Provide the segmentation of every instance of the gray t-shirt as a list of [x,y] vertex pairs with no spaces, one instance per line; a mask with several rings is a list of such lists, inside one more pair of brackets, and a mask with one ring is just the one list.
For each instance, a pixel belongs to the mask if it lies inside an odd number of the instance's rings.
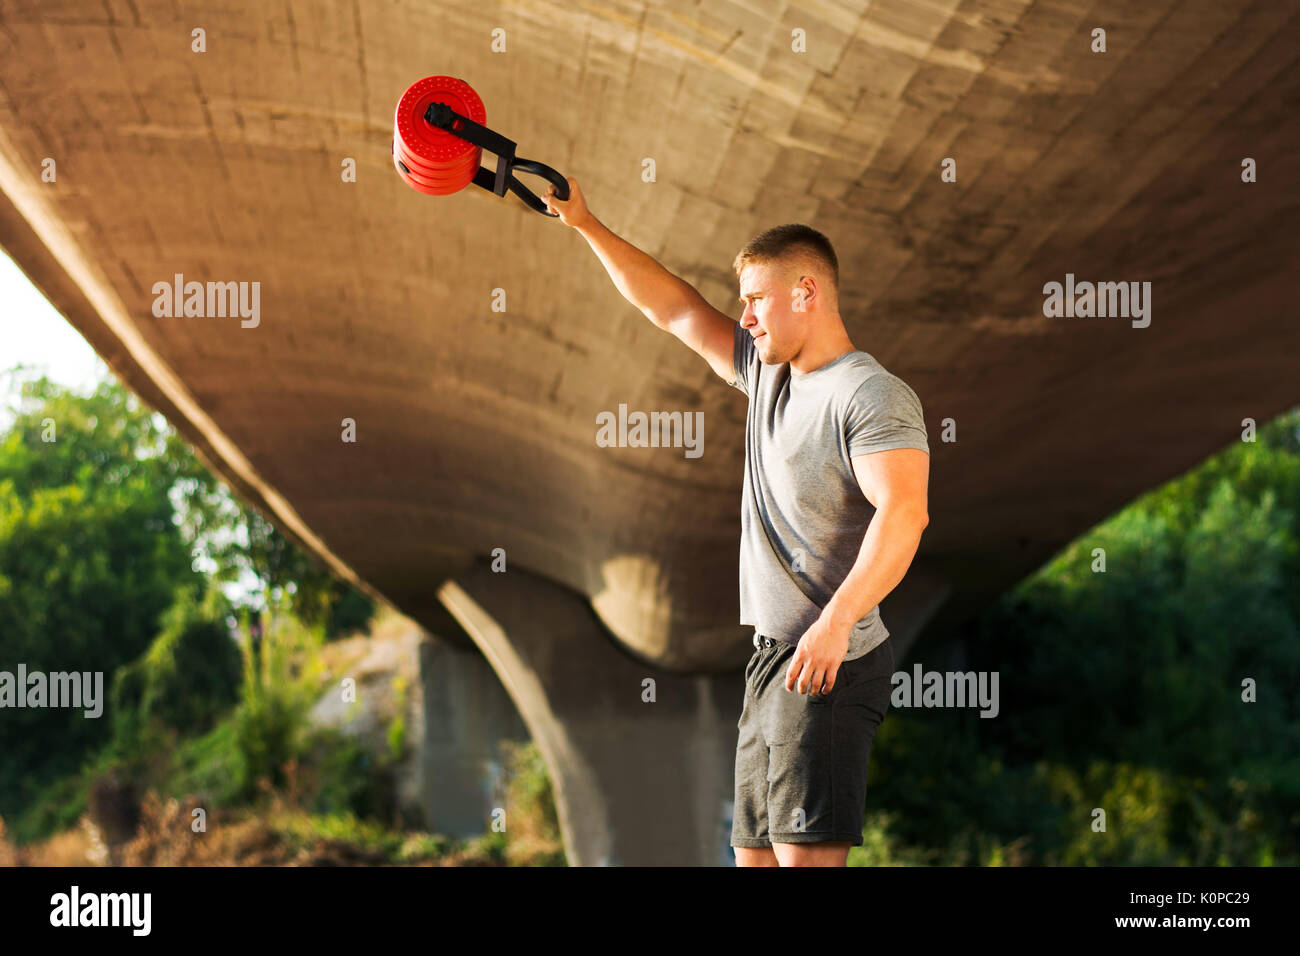
[[[853,567],[875,508],[864,496],[852,468],[851,456],[905,447],[929,451],[921,404],[913,391],[865,351],[852,351],[811,372],[792,376],[788,363],[763,366],[748,331],[736,324],[733,357],[735,381],[730,383],[749,397],[740,558],[740,621],[762,635],[795,644],[815,621]],[[889,636],[876,606],[854,626],[845,660],[852,660],[872,650]],[[800,577],[815,604],[791,578],[787,566]],[[773,550],[779,547],[785,566]]]

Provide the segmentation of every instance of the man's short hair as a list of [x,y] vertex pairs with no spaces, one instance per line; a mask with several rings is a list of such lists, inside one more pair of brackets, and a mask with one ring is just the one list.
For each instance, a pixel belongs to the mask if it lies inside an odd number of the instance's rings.
[[807,266],[817,265],[830,275],[834,299],[838,298],[838,260],[831,243],[825,235],[809,226],[802,224],[786,224],[771,228],[751,239],[736,257],[733,266],[738,278],[747,265],[758,263],[781,262],[792,262]]

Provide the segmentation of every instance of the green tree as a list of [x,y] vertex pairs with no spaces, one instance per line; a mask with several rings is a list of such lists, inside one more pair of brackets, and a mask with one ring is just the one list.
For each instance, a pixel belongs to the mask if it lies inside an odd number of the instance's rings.
[[80,395],[41,377],[23,382],[11,425],[0,436],[0,670],[101,673],[102,717],[87,719],[82,710],[12,708],[2,712],[6,745],[0,752],[0,815],[12,815],[54,779],[73,774],[96,749],[129,758],[154,746],[156,732],[198,733],[233,703],[241,661],[229,634],[237,610],[209,584],[240,581],[242,609],[287,605],[289,611],[330,636],[351,627],[363,627],[374,610],[367,597],[345,584],[230,494],[165,420],[116,383],[102,381],[90,395]]
[[[1256,442],[1237,442],[1090,529],[986,611],[968,633],[966,668],[1000,673],[1000,719],[983,721],[953,710],[895,712],[879,731],[873,801],[895,811],[896,835],[949,861],[984,862],[989,848],[1023,840],[1028,860],[1039,863],[1251,865],[1266,861],[1300,863],[1300,481],[1300,415],[1293,411],[1261,427]],[[1107,809],[1106,831],[1091,828],[1093,807]],[[1257,700],[1243,701],[1243,681],[1254,681]],[[1095,567],[1098,548],[1105,550],[1105,572]]]
[[[77,396],[42,378],[23,386],[23,406],[0,442],[0,668],[15,673],[20,662],[30,671],[100,672],[105,699],[116,668],[142,654],[158,631],[160,619],[180,586],[202,587],[202,577],[191,566],[190,550],[175,520],[167,492],[181,476],[199,474],[201,467],[165,424],[120,387],[105,382],[90,397]],[[87,718],[82,710],[47,708],[5,710],[5,747],[0,750],[0,813],[12,812],[52,777],[75,770],[88,750],[105,743],[110,733],[106,699],[103,717]]]

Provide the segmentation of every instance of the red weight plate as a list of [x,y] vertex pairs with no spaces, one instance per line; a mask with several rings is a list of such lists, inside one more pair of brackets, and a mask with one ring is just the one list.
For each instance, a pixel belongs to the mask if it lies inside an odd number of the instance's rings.
[[395,138],[393,146],[393,158],[404,166],[407,173],[433,189],[433,195],[446,195],[458,191],[471,181],[476,171],[474,154],[467,155],[466,161],[450,164],[445,167],[431,167],[407,151],[401,141]]
[[404,177],[412,182],[416,182],[430,190],[436,195],[445,195],[463,188],[453,181],[444,177],[432,176],[425,171],[412,166],[406,165],[404,158],[394,154],[394,160]]
[[432,194],[446,195],[457,191],[472,182],[481,160],[481,148],[426,121],[423,117],[431,103],[444,102],[455,111],[482,125],[486,124],[486,111],[481,99],[467,83],[454,77],[438,75],[420,79],[404,93],[396,107],[394,153],[410,170],[412,176],[421,178],[429,188],[443,190]]
[[430,176],[424,169],[406,165],[407,157],[399,154],[400,144],[396,144],[393,153],[393,160],[400,177],[409,185],[416,190],[429,195],[447,195],[463,188],[457,183],[451,182],[444,177]]
[[411,171],[431,180],[441,182],[462,181],[467,174],[471,180],[476,170],[476,157],[471,153],[462,160],[440,166],[434,166],[411,154],[400,139],[394,138],[394,153]]
[[427,186],[418,181],[410,176],[408,171],[404,170],[399,160],[394,155],[394,163],[400,178],[412,188],[422,193],[433,195],[445,195],[439,189]]
[[403,179],[410,185],[422,192],[432,195],[448,195],[457,191],[462,188],[459,182],[450,180],[444,177],[430,176],[422,170],[406,165],[402,158],[394,154],[394,161]]

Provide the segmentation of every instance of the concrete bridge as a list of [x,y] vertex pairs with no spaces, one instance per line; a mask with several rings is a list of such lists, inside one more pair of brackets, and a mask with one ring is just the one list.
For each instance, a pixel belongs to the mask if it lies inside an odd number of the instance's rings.
[[[571,860],[581,863],[718,862],[748,639],[736,620],[744,398],[622,300],[579,235],[521,205],[474,188],[440,199],[415,193],[396,176],[390,155],[394,104],[412,81],[434,72],[466,78],[486,101],[487,125],[519,142],[519,151],[577,178],[600,219],[738,317],[732,256],[751,235],[780,222],[809,222],[832,238],[842,265],[841,309],[855,343],[909,383],[923,401],[932,449],[930,519],[915,566],[881,610],[902,651],[943,638],[1072,538],[1143,491],[1172,477],[1300,398],[1300,337],[1294,320],[1300,197],[1300,5],[1239,0],[950,0],[748,5],[721,2],[426,4],[289,0],[274,6],[110,0],[101,5],[45,0],[0,5],[0,244],[133,390],[168,417],[233,489],[333,567],[444,637],[481,650],[548,759]],[[597,416],[628,409],[705,412],[704,453],[598,445]],[[156,284],[186,281],[257,284],[257,320],[158,314]],[[1150,282],[1146,319],[1052,314],[1048,283]]]

